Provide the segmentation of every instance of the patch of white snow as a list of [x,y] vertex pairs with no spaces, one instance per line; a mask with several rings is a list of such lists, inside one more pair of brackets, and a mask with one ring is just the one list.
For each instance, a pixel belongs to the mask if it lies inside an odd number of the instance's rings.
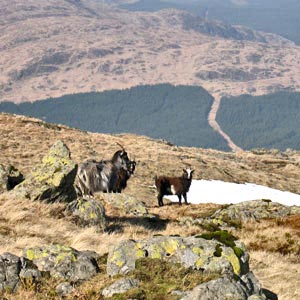
[[[198,204],[202,203],[233,204],[249,200],[268,199],[274,202],[289,206],[295,205],[300,206],[300,195],[263,186],[249,183],[239,184],[215,180],[193,180],[188,194],[187,195],[188,203]],[[178,202],[178,196],[165,196],[165,198],[169,199],[173,202]]]

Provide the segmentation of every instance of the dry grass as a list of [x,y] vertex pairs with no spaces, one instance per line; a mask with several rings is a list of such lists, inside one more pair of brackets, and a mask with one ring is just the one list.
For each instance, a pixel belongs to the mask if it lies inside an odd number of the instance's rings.
[[[155,222],[142,218],[130,217],[106,205],[109,224],[107,232],[98,232],[95,227],[87,228],[78,227],[74,219],[64,212],[64,204],[48,204],[15,198],[9,193],[0,194],[0,254],[7,251],[20,255],[24,248],[53,243],[62,243],[80,250],[93,250],[101,254],[107,253],[108,249],[117,241],[125,239],[144,239],[158,234],[165,235],[194,235],[203,233],[203,229],[196,226],[185,227],[178,224],[177,219],[183,216],[200,217],[209,215],[221,206],[213,204],[186,205],[171,204],[166,201],[166,205],[160,209],[157,205],[156,193],[152,187],[154,174],[174,175],[180,173],[184,164],[191,164],[196,170],[195,178],[216,179],[238,182],[253,182],[300,193],[300,152],[282,153],[267,153],[259,155],[250,152],[226,153],[217,151],[173,146],[161,141],[156,141],[145,137],[132,135],[114,135],[92,134],[62,126],[53,126],[34,119],[0,114],[1,154],[0,163],[14,165],[27,175],[33,166],[39,163],[52,144],[58,139],[63,140],[70,148],[74,161],[79,162],[88,158],[102,159],[110,157],[118,148],[116,142],[123,144],[129,153],[134,155],[138,163],[135,176],[130,179],[126,193],[144,201],[152,214],[158,215],[159,219]],[[248,222],[233,233],[245,243],[250,252],[252,268],[264,287],[278,293],[279,299],[297,299],[299,292],[297,285],[300,279],[298,275],[300,247],[299,239],[300,233],[300,218],[294,216],[279,220],[265,220],[258,222]],[[105,274],[101,273],[91,281],[76,289],[77,296],[73,299],[89,299],[87,295],[95,293],[95,285],[99,290],[110,281]],[[26,288],[16,295],[5,295],[9,299],[34,299],[34,290]],[[47,287],[40,288],[52,292],[56,282],[49,281]],[[49,300],[57,297],[49,295]]]
[[251,251],[250,253],[251,257],[250,264],[252,270],[257,277],[264,288],[269,290],[278,295],[278,299],[283,300],[292,300],[300,299],[300,292],[299,283],[300,277],[299,270],[300,268],[299,259],[297,263],[293,261],[293,256],[283,256],[279,254],[271,253],[264,251]]

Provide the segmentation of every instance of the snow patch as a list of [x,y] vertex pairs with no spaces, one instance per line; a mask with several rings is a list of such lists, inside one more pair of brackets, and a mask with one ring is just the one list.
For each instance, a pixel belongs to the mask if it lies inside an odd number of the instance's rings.
[[[268,199],[273,202],[277,202],[284,205],[289,206],[295,205],[300,206],[300,195],[263,186],[250,183],[240,184],[233,183],[216,180],[193,180],[189,191],[187,195],[188,203],[198,204],[203,203],[230,204],[240,203],[241,202],[251,200]],[[164,196],[173,202],[178,202],[178,196]]]

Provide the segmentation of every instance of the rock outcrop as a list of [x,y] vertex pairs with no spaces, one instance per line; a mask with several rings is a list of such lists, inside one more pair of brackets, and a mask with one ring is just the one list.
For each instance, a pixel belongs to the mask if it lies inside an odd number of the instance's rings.
[[107,273],[112,276],[119,275],[126,275],[135,269],[136,261],[141,258],[159,259],[168,261],[172,263],[181,263],[184,267],[193,269],[206,274],[219,274],[218,278],[205,283],[200,282],[198,286],[191,291],[186,293],[182,299],[186,300],[199,299],[231,299],[248,300],[248,298],[255,295],[259,299],[265,299],[260,284],[251,271],[249,271],[249,256],[243,244],[232,236],[226,232],[219,232],[212,235],[210,240],[206,234],[201,237],[170,237],[166,236],[154,237],[148,240],[142,240],[136,241],[132,240],[122,241],[109,252],[107,266]]
[[92,226],[96,226],[98,229],[103,230],[106,228],[106,222],[104,205],[101,202],[94,199],[87,199],[79,198],[68,204],[67,209],[69,211],[77,218],[77,223],[81,226],[85,227]]
[[259,200],[255,200],[240,202],[242,203],[233,204],[218,210],[213,214],[211,216],[202,218],[183,217],[178,220],[180,224],[184,226],[191,225],[197,225],[211,230],[216,229],[227,229],[233,227],[240,227],[243,221],[250,220],[273,219],[281,218],[286,217],[290,215],[300,215],[300,207],[296,206],[286,206],[272,201],[267,199],[263,199]]
[[13,254],[9,253],[5,253],[0,256],[0,291],[6,291],[15,292],[20,285],[21,281],[26,282],[26,280],[30,280],[32,282],[37,279],[41,277],[41,274],[37,268],[37,267],[32,264],[28,264],[26,259],[23,257],[21,258]]
[[9,165],[10,166],[6,167],[1,164],[0,165],[0,193],[3,193],[1,192],[12,190],[13,188],[24,180],[24,177],[22,173],[13,166]]
[[201,284],[195,288],[184,297],[180,300],[202,300],[223,299],[246,300],[266,300],[265,296],[258,289],[257,292],[261,294],[250,294],[256,291],[250,287],[250,289],[245,285],[243,281],[239,281],[229,276],[225,276],[218,279],[212,280],[206,283]]
[[181,263],[187,268],[191,268],[207,272],[216,273],[232,272],[239,276],[247,273],[249,268],[248,263],[248,255],[243,244],[238,241],[235,242],[236,248],[230,247],[215,240],[209,240],[199,237],[175,237],[159,236],[146,240],[135,241],[131,240],[123,241],[115,246],[113,250],[109,252],[107,267],[107,273],[112,276],[119,274],[126,274],[135,268],[135,263],[137,259],[145,257],[162,259],[176,263]]
[[35,167],[26,179],[12,191],[18,196],[25,197],[34,200],[39,200],[49,202],[57,202],[70,201],[76,197],[76,194],[73,185],[74,179],[76,175],[76,164],[71,160],[69,148],[61,141],[57,141],[43,158],[41,164]]
[[18,286],[20,282],[19,274],[21,270],[21,265],[20,258],[12,254],[8,253],[4,253],[4,254],[0,256],[0,291],[4,290],[15,291]]
[[107,297],[111,297],[116,294],[124,293],[129,290],[133,288],[138,287],[138,280],[134,279],[127,278],[123,278],[115,282],[110,286],[103,289],[102,294],[103,296]]
[[279,218],[285,217],[289,215],[296,214],[300,214],[300,207],[292,206],[293,207],[283,205],[272,201],[267,199],[263,199],[261,200],[247,201],[231,205],[226,208],[221,209],[215,212],[212,216],[213,219],[230,220],[244,220],[251,219],[258,220],[262,219]]
[[147,216],[148,214],[148,210],[144,202],[140,201],[134,197],[127,195],[123,193],[111,193],[107,194],[103,194],[103,196],[106,202],[112,206],[127,214],[131,215],[140,216]]
[[95,252],[89,251],[85,251],[81,252],[69,247],[61,245],[56,244],[50,246],[30,248],[25,249],[23,256],[27,259],[31,261],[37,266],[40,271],[46,272],[48,271],[52,277],[58,277],[73,283],[80,282],[87,280],[94,276],[99,270],[96,260],[98,256]]

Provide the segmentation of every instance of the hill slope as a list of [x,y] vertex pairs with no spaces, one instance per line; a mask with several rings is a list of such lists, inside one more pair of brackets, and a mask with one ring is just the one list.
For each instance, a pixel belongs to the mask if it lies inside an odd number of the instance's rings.
[[0,36],[0,63],[1,67],[0,84],[0,101],[12,101],[17,103],[60,96],[66,94],[126,88],[142,84],[166,83],[196,85],[202,86],[214,96],[225,95],[238,95],[244,93],[259,94],[288,87],[295,89],[300,89],[300,49],[292,43],[277,36],[259,32],[244,28],[229,26],[219,22],[210,22],[182,11],[170,10],[153,13],[127,11],[109,7],[96,0],[67,1],[47,0],[36,1],[2,0],[0,30],[6,34]]
[[[162,174],[175,175],[182,171],[183,166],[190,164],[196,169],[194,178],[218,179],[233,182],[253,182],[300,193],[300,153],[295,151],[282,153],[278,151],[239,152],[235,154],[203,149],[172,146],[163,142],[136,135],[108,135],[84,132],[60,125],[49,124],[37,119],[0,113],[1,154],[0,163],[7,165],[12,164],[21,170],[26,177],[36,164],[40,163],[42,158],[57,139],[63,140],[71,150],[73,160],[78,163],[87,158],[101,159],[110,157],[119,147],[116,142],[123,144],[130,155],[134,155],[138,163],[135,176],[130,179],[125,195],[132,195],[146,202],[150,212],[156,214],[161,223],[151,222],[135,216],[131,217],[115,209],[110,208],[106,210],[111,231],[100,233],[94,227],[84,228],[77,225],[71,217],[65,215],[65,206],[61,204],[48,204],[21,198],[14,198],[11,193],[0,194],[0,254],[8,251],[21,255],[21,250],[27,247],[40,246],[58,243],[62,243],[80,250],[94,250],[101,254],[107,253],[108,249],[118,241],[130,239],[147,239],[155,234],[164,235],[180,235],[185,236],[196,235],[204,231],[201,227],[194,225],[182,225],[177,221],[187,216],[187,220],[204,217],[221,207],[214,204],[205,204],[184,206],[170,205],[158,208],[155,192],[152,187],[154,174]],[[292,299],[300,294],[295,288],[299,279],[299,216],[294,216],[272,220],[248,221],[243,223],[242,228],[234,230],[234,235],[238,236],[246,245],[251,257],[251,268],[265,287],[278,294],[279,299]],[[110,282],[103,266],[99,275],[90,281],[75,287],[76,291],[70,296],[81,297],[85,299],[99,299],[100,290]],[[16,295],[8,293],[3,294],[8,299],[34,299],[36,291],[43,298],[48,291],[52,299],[59,299],[55,292],[55,282],[47,281],[38,285],[37,291],[32,285],[26,286]]]
[[207,117],[214,98],[200,87],[165,85],[145,86],[136,87],[126,90],[116,90],[107,92],[70,95],[59,98],[16,105],[12,103],[0,103],[0,111],[37,117],[49,122],[59,123],[89,131],[107,133],[123,133],[127,132],[145,135],[155,138],[164,138],[177,145],[193,146],[228,150],[225,140],[212,129],[207,122]]

